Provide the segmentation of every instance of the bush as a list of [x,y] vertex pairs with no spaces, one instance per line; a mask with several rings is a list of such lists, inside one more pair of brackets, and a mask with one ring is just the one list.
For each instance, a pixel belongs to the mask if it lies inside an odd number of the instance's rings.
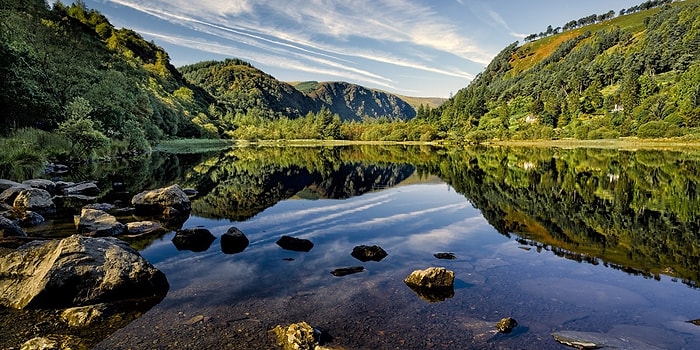
[[682,132],[680,128],[664,121],[651,121],[638,127],[637,136],[641,138],[655,138],[670,137],[681,136]]

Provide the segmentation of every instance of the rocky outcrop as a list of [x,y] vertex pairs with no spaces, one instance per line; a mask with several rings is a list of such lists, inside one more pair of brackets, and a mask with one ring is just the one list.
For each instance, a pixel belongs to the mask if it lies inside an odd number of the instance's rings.
[[52,195],[48,191],[37,188],[30,188],[22,190],[18,193],[13,202],[13,208],[17,211],[27,211],[29,210],[37,212],[44,215],[55,213],[56,207],[52,199]]
[[369,246],[364,245],[360,245],[353,248],[351,255],[362,262],[373,261],[379,262],[383,259],[388,255],[386,251],[377,245]]
[[170,287],[165,276],[125,242],[112,237],[94,238],[76,235],[64,239],[27,243],[11,253],[0,257],[0,305],[15,308],[42,308],[53,309],[87,305],[131,299],[162,298]]
[[119,222],[116,217],[103,211],[94,209],[82,209],[80,216],[75,216],[75,221],[77,232],[84,235],[99,237],[104,237],[120,235],[127,232],[127,226]]
[[142,192],[134,196],[131,202],[135,209],[136,214],[159,215],[170,208],[175,210],[180,213],[188,213],[191,209],[191,203],[189,198],[180,188],[177,184],[168,187]]
[[212,242],[216,239],[209,230],[203,227],[196,227],[194,228],[190,228],[178,230],[172,240],[173,243],[178,250],[189,250],[195,252],[199,252],[206,251],[210,247]]
[[307,252],[311,250],[314,246],[314,245],[310,240],[297,238],[289,236],[284,235],[275,243],[283,249],[293,251],[303,252]]
[[431,267],[424,270],[416,270],[404,279],[404,283],[406,284],[423,299],[430,302],[436,302],[445,300],[454,296],[454,272],[442,267]]
[[239,253],[246,249],[249,244],[249,241],[245,234],[235,227],[230,227],[227,232],[223,234],[220,238],[221,249],[224,254],[234,254]]

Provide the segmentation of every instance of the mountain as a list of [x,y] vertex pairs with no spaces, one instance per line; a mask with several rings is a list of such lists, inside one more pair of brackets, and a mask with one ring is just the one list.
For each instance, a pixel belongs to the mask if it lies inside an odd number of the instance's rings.
[[384,118],[402,120],[410,119],[416,116],[416,110],[399,96],[349,83],[343,82],[324,82],[313,84],[316,82],[307,82],[302,85],[307,92],[311,86],[315,85],[314,89],[307,94],[316,101],[317,105],[328,108],[331,112],[339,115],[341,119],[346,121],[350,120],[361,121],[365,118],[377,119],[378,118]]
[[427,117],[429,122],[443,125],[451,129],[456,137],[482,140],[495,138],[505,139],[571,138],[590,139],[627,137],[670,137],[696,134],[700,124],[700,7],[699,1],[674,1],[646,1],[629,9],[623,9],[616,18],[614,10],[602,15],[587,16],[564,25],[565,31],[559,32],[562,27],[528,37],[537,39],[523,44],[513,43],[502,50],[472,82]]
[[[360,121],[366,118],[410,119],[416,116],[415,110],[398,96],[377,90],[368,89],[358,85],[342,82],[307,82],[285,83],[239,59],[228,59],[223,61],[207,61],[181,67],[179,69],[187,80],[202,88],[215,97],[228,113],[234,115],[251,115],[268,120],[278,119],[284,117],[295,119],[310,113],[317,113],[325,108],[345,121]],[[223,121],[222,127],[226,127],[227,121]]]

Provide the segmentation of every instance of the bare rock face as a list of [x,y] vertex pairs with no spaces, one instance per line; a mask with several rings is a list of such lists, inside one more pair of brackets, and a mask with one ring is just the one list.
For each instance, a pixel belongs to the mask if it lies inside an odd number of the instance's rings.
[[56,211],[56,207],[52,199],[52,195],[46,190],[35,188],[29,188],[19,192],[13,202],[14,209],[18,211],[28,211],[26,210],[37,212],[41,214],[51,214]]
[[171,208],[182,213],[188,213],[191,209],[191,203],[189,198],[180,188],[176,183],[174,185],[164,188],[141,192],[133,197],[131,202],[135,209],[136,213],[149,214],[162,214],[166,209]]
[[122,241],[112,237],[94,238],[76,235],[61,240],[39,241],[31,242],[4,256],[0,256],[0,305],[15,308],[55,309],[134,299],[162,298],[170,287],[165,275],[140,256],[138,252]]
[[80,216],[76,216],[76,227],[78,233],[90,236],[103,237],[114,236],[124,234],[127,230],[127,226],[117,221],[116,217],[103,211],[94,209],[82,209]]

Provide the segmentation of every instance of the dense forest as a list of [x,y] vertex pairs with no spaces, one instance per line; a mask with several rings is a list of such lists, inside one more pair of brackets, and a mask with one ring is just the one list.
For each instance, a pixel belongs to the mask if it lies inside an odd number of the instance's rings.
[[516,42],[504,48],[472,82],[440,106],[414,99],[411,106],[401,97],[351,84],[339,82],[314,82],[284,83],[241,60],[207,61],[175,69],[165,51],[130,29],[115,29],[106,17],[79,1],[69,6],[57,1],[51,8],[44,0],[1,0],[0,5],[0,107],[3,126],[0,130],[0,147],[9,151],[0,155],[0,176],[7,177],[32,173],[47,160],[70,162],[144,151],[164,139],[177,138],[276,139],[335,139],[377,141],[436,141],[454,143],[477,143],[497,139],[542,139],[565,138],[590,139],[629,137],[697,139],[700,134],[700,3],[696,1],[648,1],[615,14],[615,10],[570,21],[563,29],[548,30],[522,44]]

